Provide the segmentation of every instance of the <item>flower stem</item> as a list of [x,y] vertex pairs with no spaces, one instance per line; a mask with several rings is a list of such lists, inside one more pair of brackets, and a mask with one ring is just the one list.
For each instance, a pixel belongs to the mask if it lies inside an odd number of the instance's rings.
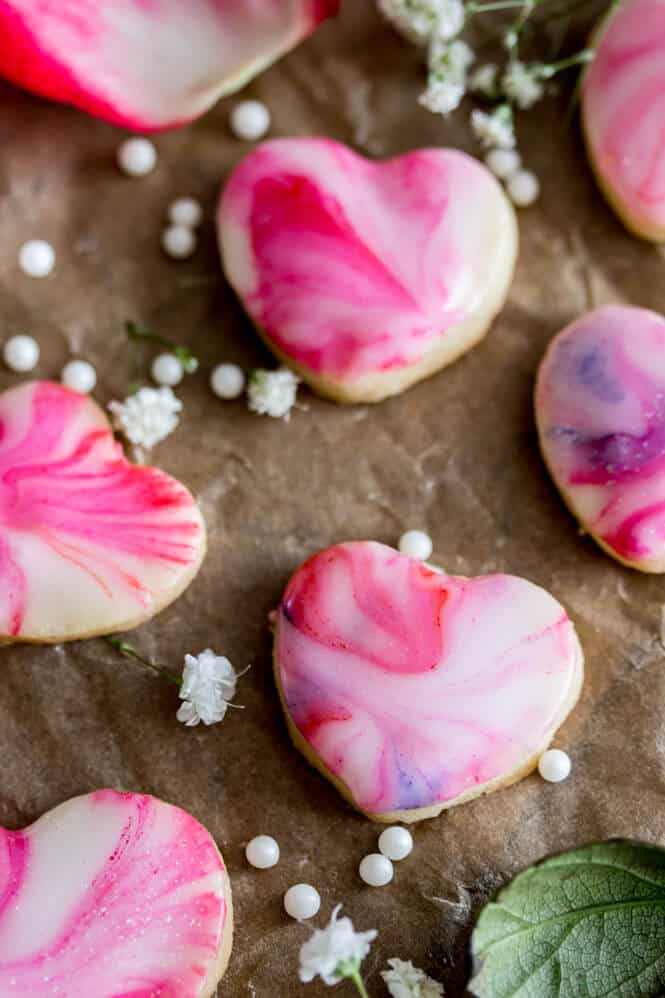
[[369,998],[368,993],[366,989],[363,981],[358,970],[350,978],[356,986],[357,989],[362,998]]
[[198,368],[198,360],[187,347],[177,344],[172,340],[156,332],[148,327],[143,326],[128,319],[125,323],[125,331],[130,342],[150,341],[165,347],[177,357],[186,373],[193,374]]
[[121,639],[110,635],[105,635],[104,640],[124,656],[133,658],[151,670],[158,676],[175,685],[180,687],[180,680],[175,677],[166,669],[154,663],[145,657],[131,645]]
[[490,0],[490,2],[481,2],[469,4],[468,9],[470,15],[504,10],[524,8],[524,0]]
[[539,75],[544,79],[550,79],[555,75],[567,69],[575,66],[587,64],[593,61],[596,52],[592,49],[584,49],[577,54],[550,64],[544,65],[541,70]]

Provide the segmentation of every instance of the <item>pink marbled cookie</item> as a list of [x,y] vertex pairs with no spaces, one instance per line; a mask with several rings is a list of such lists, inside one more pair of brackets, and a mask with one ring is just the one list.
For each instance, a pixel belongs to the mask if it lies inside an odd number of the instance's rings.
[[149,796],[105,790],[73,799],[53,810],[24,831],[12,832],[0,828],[0,995],[5,998],[207,998],[212,995],[228,964],[233,932],[230,886],[222,858],[209,833],[186,812]]
[[665,318],[653,312],[633,307],[607,306],[591,311],[562,331],[552,342],[540,367],[535,398],[536,417],[543,455],[556,484],[574,515],[606,551],[622,562],[646,572],[665,572]]
[[381,163],[371,162],[332,140],[307,138],[271,141],[258,146],[235,169],[223,193],[218,218],[221,251],[226,274],[252,320],[272,350],[321,393],[340,401],[375,401],[394,394],[452,362],[481,339],[504,302],[512,277],[517,251],[517,229],[513,211],[500,185],[481,163],[456,150],[424,149]]
[[0,394],[0,639],[48,642],[70,640],[135,627],[175,599],[195,577],[205,552],[205,530],[202,516],[191,494],[180,483],[156,468],[131,465],[125,458],[103,411],[88,397],[51,382],[32,382]]
[[376,542],[354,542],[331,547],[310,558],[291,578],[276,616],[275,673],[291,734],[297,747],[327,776],[353,805],[376,821],[416,821],[518,780],[530,772],[579,697],[583,675],[583,655],[572,623],[559,603],[547,592],[524,579],[503,575],[472,578],[449,577]]
[[590,156],[600,184],[609,201],[629,229],[642,237],[656,241],[665,239],[665,0],[624,0],[602,23],[596,35],[597,54],[584,79],[582,97],[583,122]]

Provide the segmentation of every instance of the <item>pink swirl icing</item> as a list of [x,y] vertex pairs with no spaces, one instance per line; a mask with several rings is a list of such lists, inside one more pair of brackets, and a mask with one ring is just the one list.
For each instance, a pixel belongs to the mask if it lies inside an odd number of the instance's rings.
[[340,0],[219,0],[37,0],[0,0],[0,74],[22,87],[49,98],[76,105],[93,114],[142,131],[170,127],[199,116],[224,94],[238,89],[261,70],[313,31],[322,20],[337,13]]
[[291,139],[266,142],[245,158],[231,176],[222,197],[219,216],[220,238],[226,273],[254,322],[284,356],[309,371],[346,381],[415,364],[453,328],[484,309],[511,268],[514,251],[514,222],[498,184],[479,162],[458,151],[425,149],[382,163],[370,162],[338,143],[323,139]]
[[536,393],[536,412],[543,452],[556,483],[579,520],[618,557],[646,570],[665,570],[665,319],[656,313],[632,307],[608,306],[593,310],[561,332],[552,343],[540,369]]
[[5,998],[198,998],[211,992],[223,970],[219,952],[230,950],[231,924],[228,887],[222,858],[208,832],[186,812],[151,797],[105,790],[71,800],[21,832],[0,829],[0,994]]
[[665,117],[665,6],[661,0],[624,0],[600,32],[595,60],[585,78],[583,89],[583,110],[586,133],[596,170],[610,198],[629,223],[646,236],[665,237],[665,135],[662,128]]
[[98,406],[87,397],[46,381],[25,384],[0,396],[0,636],[31,640],[54,640],[107,632],[151,615],[176,596],[193,576],[204,553],[205,539],[201,516],[190,493],[179,483],[158,469],[132,465],[126,460]]
[[447,577],[378,543],[358,542],[334,546],[312,557],[291,577],[279,610],[275,655],[288,717],[331,774],[341,781],[359,808],[371,814],[416,810],[454,799],[522,768],[547,744],[579,681],[580,652],[572,623],[556,600],[534,584],[512,576],[491,576],[469,579]]

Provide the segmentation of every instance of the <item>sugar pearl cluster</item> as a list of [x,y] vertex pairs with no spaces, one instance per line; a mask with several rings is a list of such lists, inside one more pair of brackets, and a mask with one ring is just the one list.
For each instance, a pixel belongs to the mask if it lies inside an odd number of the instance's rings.
[[[9,369],[17,373],[27,373],[35,369],[40,359],[40,346],[33,337],[23,334],[19,334],[9,338],[4,344],[2,350],[4,362]],[[73,359],[66,364],[61,372],[61,382],[67,387],[79,393],[86,394],[90,393],[95,387],[97,380],[96,370],[92,364],[82,359]]]
[[162,234],[162,248],[167,255],[174,259],[185,259],[193,255],[197,247],[196,229],[201,224],[203,217],[203,210],[200,202],[191,197],[182,197],[175,199],[168,207],[168,224]]
[[523,168],[520,154],[516,149],[509,149],[495,148],[490,150],[485,159],[486,165],[496,177],[504,182],[507,192],[513,203],[519,207],[527,207],[533,205],[540,195],[540,182],[534,173]]

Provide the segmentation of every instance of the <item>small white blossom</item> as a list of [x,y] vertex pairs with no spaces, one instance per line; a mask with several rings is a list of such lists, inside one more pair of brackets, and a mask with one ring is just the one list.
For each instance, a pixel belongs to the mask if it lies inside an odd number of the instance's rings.
[[498,66],[493,63],[487,63],[477,68],[471,76],[469,82],[469,87],[471,91],[489,98],[493,98],[497,95],[498,87]]
[[248,396],[248,405],[250,410],[262,415],[288,420],[296,399],[299,380],[295,374],[286,367],[273,371],[258,369],[252,372],[247,390]]
[[393,25],[400,33],[410,40],[418,44],[425,44],[431,37],[436,24],[439,12],[440,0],[379,0],[379,8],[381,12]]
[[458,36],[464,27],[466,16],[465,6],[462,0],[441,0],[433,32],[434,37],[445,41],[449,41]]
[[177,426],[179,422],[178,414],[182,411],[183,406],[170,387],[153,388],[143,387],[123,402],[111,401],[108,407],[112,414],[114,427],[119,431],[134,445],[148,450],[167,437]]
[[389,959],[388,964],[391,969],[380,973],[392,998],[441,998],[444,994],[443,986],[432,979],[421,970],[413,966],[412,961],[403,961],[399,959]]
[[461,84],[444,80],[431,79],[428,86],[427,90],[423,92],[419,98],[419,103],[433,113],[447,115],[458,108],[465,94],[465,87]]
[[207,726],[220,722],[225,717],[230,701],[235,694],[238,676],[228,658],[216,655],[211,649],[206,649],[197,656],[186,654],[182,683],[179,695],[183,702],[177,713],[178,720],[188,726],[196,726],[201,722]]
[[357,972],[362,962],[368,954],[372,942],[377,936],[376,929],[365,932],[356,932],[350,917],[337,918],[342,905],[338,905],[333,912],[329,923],[324,930],[317,929],[301,948],[299,976],[303,983],[311,982],[318,976],[329,986],[335,984],[352,973]]
[[437,39],[430,45],[428,88],[420,97],[420,103],[435,113],[446,115],[458,107],[465,94],[467,81],[467,71],[474,58],[473,52],[465,42],[458,40],[451,43],[445,43]]
[[502,80],[503,91],[508,99],[513,101],[522,109],[529,109],[544,96],[544,87],[541,81],[538,67],[529,66],[518,60],[511,60]]
[[474,110],[471,115],[471,122],[473,130],[482,143],[487,148],[514,148],[516,142],[514,130],[512,110],[509,105],[502,104],[491,113],[486,113],[478,109]]

